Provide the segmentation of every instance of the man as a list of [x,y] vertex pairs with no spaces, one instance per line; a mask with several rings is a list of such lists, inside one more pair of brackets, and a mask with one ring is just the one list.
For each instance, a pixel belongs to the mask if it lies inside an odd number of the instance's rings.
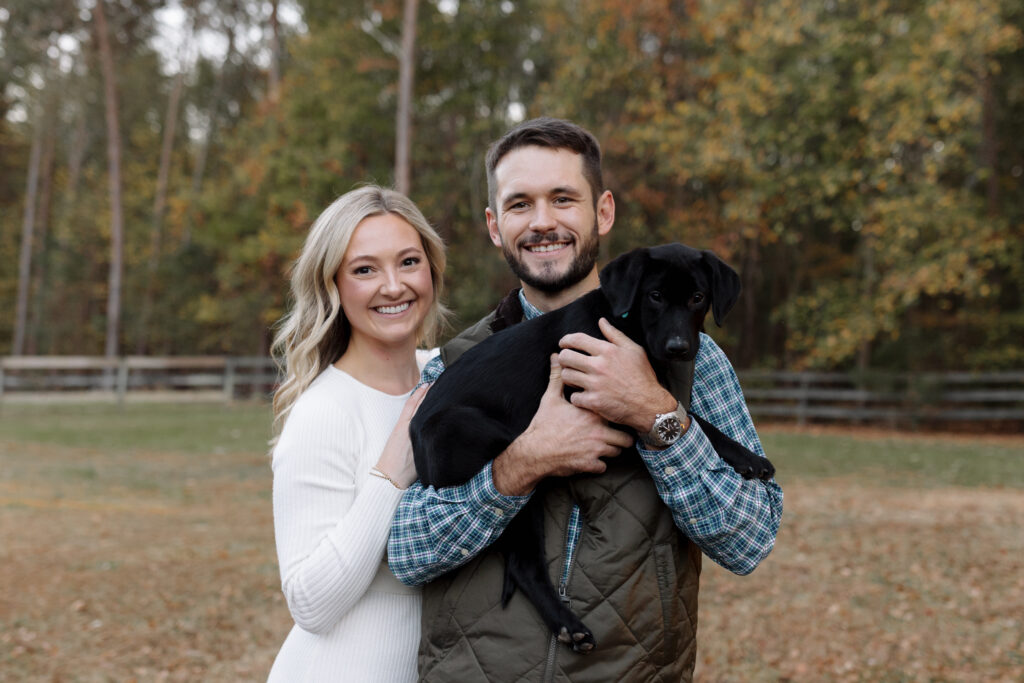
[[[568,680],[577,681],[690,680],[695,662],[697,598],[701,551],[735,573],[748,574],[772,549],[782,510],[782,491],[774,481],[744,480],[718,457],[698,425],[679,410],[682,435],[672,443],[659,442],[651,427],[683,404],[756,453],[764,455],[730,363],[706,334],[694,363],[693,389],[674,387],[676,395],[659,385],[642,348],[602,321],[606,342],[581,334],[566,335],[552,367],[551,382],[529,427],[499,456],[464,486],[436,490],[415,484],[402,496],[387,550],[392,571],[407,585],[425,585],[419,666],[422,679],[439,681]],[[561,307],[599,285],[596,263],[599,238],[613,229],[615,204],[611,193],[602,187],[599,146],[590,133],[569,122],[544,118],[521,123],[492,145],[486,158],[490,202],[485,214],[490,237],[523,285],[489,315],[454,339],[424,371],[424,381],[433,380],[467,348],[498,329]],[[517,593],[504,611],[499,602],[505,565],[490,545],[529,498],[537,483],[548,477],[567,477],[548,482],[543,495],[546,554],[559,594],[594,632],[598,646],[586,656],[574,652],[549,633],[530,603]],[[635,441],[641,458],[614,458]],[[609,421],[633,428],[637,438],[608,426]],[[581,388],[566,402],[561,383]],[[588,477],[568,477],[580,473],[602,473]]]

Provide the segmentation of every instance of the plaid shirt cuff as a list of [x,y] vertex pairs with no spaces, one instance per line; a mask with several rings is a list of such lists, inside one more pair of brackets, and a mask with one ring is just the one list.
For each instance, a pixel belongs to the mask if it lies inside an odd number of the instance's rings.
[[494,487],[491,464],[489,463],[465,485],[437,489],[416,483],[407,490],[396,512],[388,545],[388,559],[391,570],[399,580],[408,585],[421,585],[468,562],[493,542],[528,500],[530,496],[504,496]]
[[782,512],[782,491],[774,481],[745,480],[717,455],[698,424],[694,420],[686,433],[673,445],[661,451],[651,451],[638,447],[638,451],[649,469],[660,497],[671,510],[676,525],[715,562],[736,574],[749,574],[769,554],[773,547]]

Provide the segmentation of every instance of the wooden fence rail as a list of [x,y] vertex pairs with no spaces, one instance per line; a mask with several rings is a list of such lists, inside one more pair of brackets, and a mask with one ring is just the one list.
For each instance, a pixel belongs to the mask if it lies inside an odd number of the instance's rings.
[[279,378],[278,371],[272,360],[265,357],[221,357],[199,356],[163,357],[131,356],[117,358],[54,356],[12,356],[0,358],[0,400],[62,400],[88,399],[97,400],[174,399],[219,398],[229,401],[241,396],[269,395]]
[[960,372],[934,373],[833,373],[766,371],[747,371],[740,374],[743,389],[752,415],[790,418],[799,422],[835,420],[859,422],[882,422],[895,425],[970,421],[1000,423],[1011,429],[1024,430],[1024,371],[974,373]]
[[[907,425],[970,421],[1000,423],[1002,428],[1024,432],[1024,371],[973,373],[838,373],[767,371],[743,371],[739,376],[753,416],[795,420],[799,423],[827,421],[868,422]],[[155,357],[129,356],[120,358],[19,356],[0,358],[0,400],[116,400],[209,399],[230,401],[241,396],[268,397],[279,379],[276,365],[267,357]]]

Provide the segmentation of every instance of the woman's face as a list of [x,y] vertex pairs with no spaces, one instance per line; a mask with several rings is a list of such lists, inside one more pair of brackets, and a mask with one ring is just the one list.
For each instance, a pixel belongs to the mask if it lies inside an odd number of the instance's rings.
[[393,214],[383,214],[362,220],[354,232],[335,278],[339,291],[343,311],[351,327],[354,342],[357,337],[379,345],[392,346],[415,342],[417,333],[433,302],[434,295],[429,264],[419,233],[401,217]]

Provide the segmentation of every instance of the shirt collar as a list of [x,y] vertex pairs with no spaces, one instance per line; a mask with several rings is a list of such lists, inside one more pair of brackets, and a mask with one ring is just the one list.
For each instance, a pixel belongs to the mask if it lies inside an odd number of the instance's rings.
[[525,319],[530,320],[540,316],[544,313],[527,300],[522,289],[520,289],[518,295],[520,303],[522,307]]

